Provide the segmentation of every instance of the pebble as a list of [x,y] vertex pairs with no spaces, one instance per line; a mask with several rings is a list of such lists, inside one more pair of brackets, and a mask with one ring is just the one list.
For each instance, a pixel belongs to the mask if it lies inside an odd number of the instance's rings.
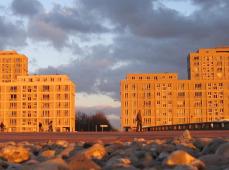
[[69,166],[63,159],[57,158],[53,158],[55,159],[51,159],[43,162],[39,164],[31,165],[27,165],[21,168],[20,170],[69,170]]
[[203,169],[205,168],[205,164],[200,160],[194,157],[188,153],[182,150],[177,150],[179,151],[175,151],[169,155],[165,161],[163,163],[165,166],[172,167],[180,165],[184,165],[197,167],[199,169]]
[[229,142],[228,142],[226,143],[225,143],[219,146],[218,149],[217,149],[215,154],[226,158],[229,158]]
[[191,140],[192,138],[191,134],[190,134],[189,130],[185,130],[182,135],[182,138],[185,140]]
[[45,151],[44,151],[39,155],[45,158],[51,158],[55,156],[55,150],[47,150]]
[[207,144],[204,148],[202,152],[202,154],[208,154],[215,153],[219,146],[227,142],[223,139],[219,138],[215,139],[214,139]]
[[20,146],[18,147],[10,144],[10,145],[7,146],[1,149],[0,153],[0,157],[1,157],[6,160],[13,163],[20,163],[25,161],[29,159],[30,158],[30,154],[24,147]]
[[67,141],[63,140],[57,140],[55,144],[58,145],[59,145],[65,148],[68,147],[69,143]]
[[85,154],[80,153],[71,158],[68,164],[69,166],[69,170],[101,170],[101,167],[98,165],[92,160],[88,158]]
[[106,151],[105,147],[101,144],[94,144],[94,145],[87,149],[82,152],[82,154],[84,154],[87,158],[92,159],[92,158],[95,159],[101,159],[106,155]]
[[172,139],[167,140],[163,139],[163,140],[158,139],[146,140],[143,138],[136,138],[132,141],[126,142],[118,141],[118,140],[108,144],[104,144],[100,141],[96,141],[92,143],[80,141],[75,143],[69,143],[68,141],[62,140],[52,141],[40,143],[33,143],[24,141],[17,143],[13,141],[2,143],[0,143],[0,170],[4,169],[11,170],[76,170],[151,170],[205,170],[229,170],[229,139],[218,138],[214,139],[208,138],[193,138],[190,132],[186,129],[180,136],[176,136]]
[[195,158],[186,152],[181,150],[177,150],[179,151],[175,151],[170,154],[165,161],[164,164],[168,166],[184,165],[188,165],[190,164],[196,160],[196,158]]
[[71,153],[74,151],[75,147],[75,143],[71,143],[71,144],[67,146],[69,147],[67,147],[62,151],[60,153],[58,156],[58,157],[63,158],[69,158]]

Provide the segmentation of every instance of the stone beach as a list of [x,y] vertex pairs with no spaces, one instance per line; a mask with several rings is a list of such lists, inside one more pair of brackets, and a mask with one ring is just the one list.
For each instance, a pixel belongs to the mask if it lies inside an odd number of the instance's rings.
[[103,143],[102,141],[88,142],[80,142],[72,143],[62,140],[34,143],[23,141],[25,142],[10,142],[0,143],[0,170],[6,169],[9,170],[165,170],[229,170],[229,139],[225,138],[193,138],[188,130],[185,130],[181,136],[174,137],[173,139],[167,139],[161,140],[157,139],[147,140],[140,138],[136,138],[131,142],[114,141],[113,143]]

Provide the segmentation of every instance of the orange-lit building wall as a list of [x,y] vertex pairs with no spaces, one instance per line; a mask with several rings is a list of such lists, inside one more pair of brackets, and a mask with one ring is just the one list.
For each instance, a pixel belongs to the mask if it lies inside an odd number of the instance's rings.
[[23,76],[28,75],[28,60],[26,56],[16,53],[18,52],[12,51],[0,51],[0,82],[11,82],[16,80],[17,78],[17,76]]
[[188,60],[190,65],[189,70],[189,76],[191,80],[222,80],[229,79],[229,47],[225,47],[223,48],[218,48],[200,49],[196,52],[190,52]]
[[[143,127],[190,123],[203,122],[208,122],[229,119],[229,114],[228,110],[229,105],[228,101],[229,97],[229,79],[225,70],[227,61],[229,61],[229,53],[225,52],[229,48],[214,48],[213,51],[218,50],[216,57],[214,52],[210,54],[216,59],[217,63],[224,63],[224,72],[219,74],[218,70],[222,70],[214,68],[215,72],[213,74],[209,73],[211,69],[207,69],[205,62],[200,62],[198,63],[205,66],[199,66],[203,71],[198,71],[199,77],[193,76],[193,70],[196,65],[194,61],[197,54],[190,53],[189,61],[190,65],[190,74],[192,79],[186,80],[178,80],[177,74],[173,73],[147,74],[128,74],[125,80],[121,80],[121,125],[122,129],[129,128],[136,128],[136,114],[140,109],[143,119]],[[199,57],[199,62],[203,56],[207,62],[208,59],[202,53]],[[202,49],[201,51],[205,51],[208,49]],[[220,56],[219,51],[223,51]],[[209,77],[205,78],[207,74]],[[211,49],[207,50],[211,52]],[[221,61],[222,57],[224,61]],[[223,75],[223,77],[217,75]]]
[[68,131],[75,131],[75,84],[65,75],[28,75],[23,75],[17,76],[17,78],[11,81],[4,81],[0,83],[0,122],[3,122],[6,128],[5,130],[9,132],[35,132],[39,131],[39,123],[43,123],[42,124],[44,131],[48,131],[48,123],[52,121],[53,131],[57,132]]

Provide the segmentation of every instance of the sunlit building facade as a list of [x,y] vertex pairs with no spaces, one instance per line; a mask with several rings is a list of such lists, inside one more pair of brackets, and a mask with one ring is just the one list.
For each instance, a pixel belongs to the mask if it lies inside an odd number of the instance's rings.
[[51,121],[51,125],[54,132],[73,131],[75,130],[75,84],[65,75],[28,75],[28,58],[13,51],[0,51],[0,58],[2,70],[0,74],[2,78],[0,84],[0,120],[5,126],[5,131],[12,132],[35,132],[39,131],[39,124],[42,125],[42,131],[48,131]]
[[0,82],[11,82],[16,80],[17,78],[17,76],[24,76],[28,74],[28,59],[26,56],[19,54],[14,51],[0,51]]
[[190,54],[188,57],[189,69],[188,67],[189,80],[179,80],[176,73],[143,74],[128,74],[125,80],[121,80],[121,129],[136,128],[136,115],[139,110],[141,111],[143,122],[143,127],[158,126],[166,125],[183,124],[203,122],[209,122],[229,119],[229,52],[229,48],[224,47],[222,48],[200,49],[196,52]]

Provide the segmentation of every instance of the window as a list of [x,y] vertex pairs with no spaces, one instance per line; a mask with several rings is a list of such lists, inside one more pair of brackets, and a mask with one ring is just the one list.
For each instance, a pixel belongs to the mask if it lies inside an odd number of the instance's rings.
[[37,90],[37,86],[34,86],[33,89],[33,91],[36,91]]
[[199,60],[199,56],[194,56],[194,60]]
[[57,94],[56,97],[58,100],[61,98],[61,94]]
[[16,125],[16,119],[10,119],[10,125]]
[[44,92],[49,91],[49,86],[48,85],[44,85],[43,88],[43,90]]
[[64,114],[64,116],[69,116],[69,112],[66,110]]
[[49,103],[43,103],[43,108],[49,108]]
[[184,84],[183,83],[178,85],[178,89],[183,90],[184,88]]
[[43,96],[43,100],[49,100],[49,94],[44,94]]
[[10,103],[10,108],[16,108],[17,107],[17,103]]
[[60,110],[57,110],[57,116],[60,116]]
[[132,85],[132,90],[135,90],[136,88],[135,84]]
[[70,89],[68,85],[65,85],[65,91],[68,91]]
[[178,97],[184,97],[185,96],[185,92],[178,92]]
[[17,96],[16,94],[11,94],[11,98],[10,96],[11,100],[16,100]]
[[15,92],[17,89],[17,87],[15,86],[11,86],[10,88],[10,92],[11,91]]
[[68,100],[69,99],[69,95],[67,94],[65,94],[65,100]]
[[195,97],[202,97],[202,92],[195,92]]
[[57,87],[56,85],[56,90],[59,91],[60,91],[61,87],[59,84]]
[[198,83],[199,84],[195,84],[195,89],[201,89],[202,88],[202,84]]
[[11,114],[12,117],[16,117],[16,113],[18,113],[16,111],[12,111]]

